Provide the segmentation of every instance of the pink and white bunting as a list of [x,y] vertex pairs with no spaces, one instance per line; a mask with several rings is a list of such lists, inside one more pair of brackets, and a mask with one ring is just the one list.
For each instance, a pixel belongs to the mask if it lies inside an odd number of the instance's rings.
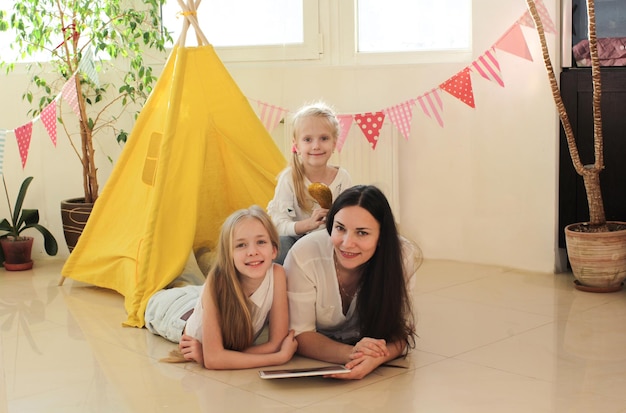
[[[537,11],[540,16],[541,23],[543,26],[546,33],[550,33],[555,34],[557,33],[555,25],[550,16],[549,13],[542,0],[535,0],[535,4]],[[529,11],[527,11],[518,21],[519,24],[535,29],[535,25],[534,21]]]
[[24,168],[27,160],[32,134],[33,122],[29,121],[28,123],[17,128],[14,131],[16,138],[23,168]]
[[5,149],[6,135],[7,131],[3,129],[0,129],[0,174],[4,173],[3,172],[4,153]]
[[43,109],[41,113],[41,119],[43,124],[47,131],[49,136],[52,141],[54,146],[56,147],[57,139],[57,134],[56,103],[56,99]]
[[67,82],[63,85],[61,93],[62,96],[70,106],[73,111],[76,115],[76,116],[80,118],[80,111],[78,101],[77,91],[76,86],[76,79],[74,74]]
[[372,147],[372,149],[375,149],[380,135],[380,130],[384,124],[385,115],[382,111],[374,113],[370,112],[362,114],[357,114],[353,117],[355,121]]
[[258,104],[260,111],[259,116],[261,120],[267,131],[271,133],[276,127],[284,117],[288,110],[283,108],[259,101]]
[[530,52],[525,38],[520,26],[517,22],[507,30],[507,31],[494,45],[494,47],[530,61],[533,61],[532,56]]
[[443,103],[439,94],[438,89],[433,89],[425,94],[420,96],[416,99],[425,115],[436,120],[440,127],[444,126],[443,120],[441,116],[441,112],[443,111]]
[[338,114],[337,117],[339,122],[339,126],[340,132],[338,137],[337,148],[338,151],[341,152],[349,131],[353,122],[353,115],[349,114]]
[[[380,131],[387,116],[392,124],[408,141],[411,132],[414,108],[417,104],[426,116],[435,120],[440,127],[444,127],[441,91],[445,91],[469,106],[475,108],[473,88],[470,73],[476,73],[486,80],[495,82],[504,88],[504,84],[496,49],[504,51],[532,62],[533,60],[521,26],[536,28],[528,10],[491,46],[491,47],[468,66],[441,84],[415,98],[387,107],[381,111],[356,114],[337,114],[340,125],[340,133],[338,137],[337,148],[340,153],[343,148],[353,122],[355,121],[374,150],[380,137]],[[61,92],[54,101],[43,109],[40,117],[55,147],[57,140],[57,114],[56,101],[61,97],[68,103],[75,114],[80,117],[75,73],[63,86]],[[13,130],[8,128],[0,129],[0,174],[2,170],[6,135],[10,131],[15,132],[23,168],[27,161],[35,118],[30,122]],[[290,110],[272,104],[256,101],[259,109],[259,117],[267,131],[271,133]],[[546,32],[557,33],[554,23],[542,0],[535,0],[541,20]],[[97,77],[92,52],[87,52],[80,65],[80,70],[97,84]]]
[[470,67],[471,71],[477,73],[485,79],[496,82],[503,88],[504,84],[501,73],[499,63],[496,56],[495,49],[492,47],[474,61]]
[[467,67],[440,85],[440,88],[463,102],[469,106],[475,108],[473,89],[471,79],[469,67]]
[[400,132],[404,136],[407,141],[409,137],[411,129],[411,123],[413,115],[413,107],[415,104],[415,99],[411,99],[404,102],[382,110],[384,114],[389,118],[391,122]]

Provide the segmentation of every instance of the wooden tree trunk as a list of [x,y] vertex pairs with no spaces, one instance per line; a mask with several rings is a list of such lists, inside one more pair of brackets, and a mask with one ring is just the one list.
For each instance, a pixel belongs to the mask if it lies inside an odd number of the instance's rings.
[[529,11],[532,17],[539,35],[544,62],[548,75],[558,114],[564,129],[571,159],[575,170],[583,179],[587,196],[590,218],[589,225],[596,230],[607,230],[605,212],[601,193],[600,178],[600,172],[604,169],[602,125],[600,106],[601,98],[601,85],[600,68],[597,50],[597,43],[595,23],[595,13],[594,0],[587,0],[589,44],[592,64],[594,142],[594,155],[595,161],[593,165],[583,165],[580,159],[579,153],[569,118],[565,109],[551,61],[545,36],[545,32],[538,12],[536,8],[534,0],[526,0]]

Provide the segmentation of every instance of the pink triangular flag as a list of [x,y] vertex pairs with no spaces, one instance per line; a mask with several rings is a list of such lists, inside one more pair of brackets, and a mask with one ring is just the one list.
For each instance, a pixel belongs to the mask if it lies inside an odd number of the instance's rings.
[[337,117],[339,124],[340,133],[338,137],[337,149],[340,153],[344,144],[351,126],[353,122],[353,115],[347,114],[338,114]]
[[444,125],[443,120],[440,113],[443,109],[443,103],[437,89],[434,89],[417,98],[417,100],[424,114],[431,118],[435,118],[439,125],[439,126],[443,127]]
[[62,88],[62,95],[63,97],[77,116],[80,118],[80,111],[79,107],[78,100],[75,75],[73,75],[64,85]]
[[23,169],[27,160],[32,134],[32,121],[29,121],[28,123],[19,127],[15,129],[15,133],[22,164]]
[[279,107],[262,102],[258,102],[260,110],[260,118],[267,131],[271,133],[284,117],[285,113],[287,113],[287,110]]
[[57,134],[56,104],[56,100],[49,104],[42,110],[41,115],[41,119],[43,124],[47,130],[48,134],[52,141],[54,146],[56,147],[57,138]]
[[[551,18],[549,13],[542,0],[535,0],[535,5],[545,32],[555,34],[557,33],[555,25]],[[527,11],[518,21],[519,24],[532,28],[535,28],[535,23],[529,11]]]
[[406,140],[409,138],[411,129],[411,124],[413,113],[412,107],[416,104],[414,98],[407,101],[383,110],[386,116],[388,116],[392,124],[399,130]]
[[358,114],[354,116],[354,121],[358,124],[367,140],[369,141],[373,149],[375,149],[379,138],[380,130],[382,127],[385,117],[385,115],[382,111],[374,113],[370,112],[362,114]]
[[493,46],[497,48],[528,60],[533,61],[532,57],[527,45],[526,40],[518,23],[515,23]]
[[488,80],[497,82],[500,86],[504,87],[504,83],[501,74],[499,63],[496,57],[495,48],[490,48],[492,49],[488,50],[474,61],[471,66],[471,70],[476,73],[480,75],[484,78]]
[[470,107],[475,108],[474,96],[473,91],[470,74],[469,73],[469,68],[466,68],[455,75],[440,85],[440,88],[465,103]]

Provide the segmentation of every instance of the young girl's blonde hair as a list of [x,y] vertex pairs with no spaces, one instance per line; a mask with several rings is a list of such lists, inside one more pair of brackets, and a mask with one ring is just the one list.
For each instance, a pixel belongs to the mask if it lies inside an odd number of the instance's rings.
[[[297,140],[297,134],[300,122],[305,118],[315,116],[313,117],[325,118],[331,128],[333,138],[336,142],[338,138],[340,130],[339,122],[333,109],[323,102],[317,102],[305,106],[298,110],[292,118],[294,147]],[[304,183],[305,175],[303,166],[298,153],[294,150],[292,154],[291,162],[292,170],[292,180],[294,184],[294,189],[298,204],[305,213],[310,213],[313,206],[313,202]]]
[[279,246],[279,237],[276,229],[267,213],[257,205],[236,211],[227,218],[222,226],[219,240],[217,245],[215,262],[208,275],[208,280],[211,284],[209,290],[212,294],[217,307],[220,327],[222,334],[224,348],[241,352],[253,344],[254,334],[249,300],[244,293],[239,279],[240,275],[234,266],[233,249],[233,238],[235,227],[239,224],[251,219],[257,219],[267,231],[272,244],[277,250]]

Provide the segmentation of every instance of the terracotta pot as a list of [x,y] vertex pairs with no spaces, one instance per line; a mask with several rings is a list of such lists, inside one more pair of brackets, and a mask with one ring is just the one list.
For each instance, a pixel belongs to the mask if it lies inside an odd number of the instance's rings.
[[612,292],[621,290],[626,274],[626,222],[611,221],[607,223],[610,230],[606,232],[585,232],[586,223],[579,223],[568,225],[565,229],[565,233],[567,252],[572,271],[576,280],[576,288],[583,291],[598,292]]
[[32,249],[34,238],[32,237],[20,237],[16,239],[7,237],[0,239],[0,241],[5,257],[4,266],[7,271],[19,271],[31,269],[33,266],[33,262],[31,258]]
[[83,198],[73,198],[61,202],[61,216],[65,240],[70,252],[74,249],[91,213],[93,207],[93,203],[85,203]]

